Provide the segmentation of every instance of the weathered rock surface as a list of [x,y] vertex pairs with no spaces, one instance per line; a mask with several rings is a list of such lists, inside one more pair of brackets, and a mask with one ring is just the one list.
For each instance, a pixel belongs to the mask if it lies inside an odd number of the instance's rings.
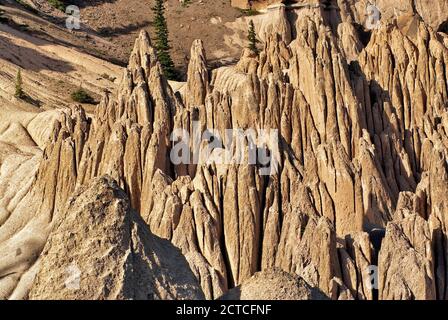
[[86,299],[90,300],[105,299],[201,299],[203,296],[197,281],[180,251],[167,241],[152,235],[141,217],[131,208],[127,194],[108,176],[92,180],[89,185],[80,189],[69,199],[66,211],[54,219],[53,228],[38,262],[39,269],[29,295],[29,299]]
[[[372,267],[379,265],[379,299],[448,299],[447,205],[445,199],[448,189],[448,116],[447,112],[448,90],[448,37],[435,29],[437,18],[415,16],[423,2],[408,10],[405,2],[391,5],[401,14],[382,18],[378,29],[368,31],[359,26],[361,8],[349,1],[333,1],[330,6],[302,6],[292,13],[282,6],[273,9],[271,23],[256,24],[264,42],[260,55],[244,50],[239,63],[209,71],[201,40],[193,42],[186,86],[175,93],[164,77],[147,33],[141,32],[119,87],[115,93],[106,94],[94,114],[89,116],[80,106],[66,109],[57,121],[35,178],[27,193],[0,227],[0,253],[22,251],[21,259],[9,255],[0,262],[0,292],[3,297],[17,297],[35,270],[36,263],[46,263],[42,250],[59,254],[50,244],[55,235],[48,237],[57,220],[64,226],[67,203],[75,190],[98,177],[110,175],[129,197],[131,207],[137,211],[154,235],[169,241],[181,252],[208,299],[221,297],[229,290],[242,285],[230,294],[241,294],[263,282],[293,283],[292,276],[263,274],[265,270],[278,269],[297,276],[332,299],[374,299],[376,294],[372,284]],[[194,135],[195,127],[216,131],[223,142],[227,142],[226,129],[278,130],[277,140],[255,142],[254,149],[268,149],[278,165],[266,175],[262,164],[236,163],[222,164],[218,157],[235,146],[218,146],[209,154],[202,149],[196,163],[174,163],[170,157],[178,145],[170,135],[178,128]],[[179,282],[167,283],[159,297],[176,298]],[[128,280],[117,275],[123,267],[103,261],[124,284]],[[44,271],[39,270],[36,285],[53,281]],[[187,155],[193,157],[195,144],[190,140]],[[138,232],[135,238],[145,244],[144,234]],[[123,297],[111,290],[104,297]],[[141,255],[155,249],[143,245]],[[309,295],[300,291],[285,297]],[[199,141],[202,148],[211,142]]]
[[265,271],[256,273],[249,279],[245,281],[241,285],[230,290],[227,294],[220,298],[223,300],[326,300],[328,298],[318,290],[309,286],[304,280],[297,276],[292,275],[280,270],[267,270]]
[[395,300],[409,300],[413,299],[422,300],[436,300],[434,268],[434,261],[429,224],[422,218],[415,214],[411,214],[400,221],[393,222],[388,225],[379,258],[379,270],[380,299]]

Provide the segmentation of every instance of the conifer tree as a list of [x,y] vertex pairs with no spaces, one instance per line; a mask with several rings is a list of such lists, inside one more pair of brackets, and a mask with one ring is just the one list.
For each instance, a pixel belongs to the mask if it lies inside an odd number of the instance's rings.
[[169,35],[167,23],[165,16],[164,0],[156,0],[154,7],[152,8],[154,15],[154,19],[153,23],[155,30],[155,37],[154,46],[156,50],[159,62],[161,63],[165,76],[169,79],[176,79],[176,73],[173,60],[170,55]]
[[249,49],[256,54],[259,54],[259,50],[257,46],[257,45],[260,41],[258,40],[256,35],[255,28],[253,21],[251,20],[249,23],[248,39],[249,41]]
[[20,68],[17,73],[15,85],[15,97],[19,99],[20,99],[24,98],[25,94],[23,90],[23,82]]

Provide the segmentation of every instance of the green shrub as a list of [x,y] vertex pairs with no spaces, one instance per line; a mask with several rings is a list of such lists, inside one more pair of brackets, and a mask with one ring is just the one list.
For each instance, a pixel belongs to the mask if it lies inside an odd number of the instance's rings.
[[240,13],[241,11],[242,15],[247,16],[255,16],[260,14],[260,12],[256,10],[252,9],[240,9]]
[[73,101],[80,103],[90,104],[94,104],[95,102],[94,98],[85,90],[81,88],[80,88],[73,92],[72,91],[71,97]]
[[61,11],[65,11],[66,7],[64,2],[60,0],[47,0],[50,5],[55,8]]
[[116,78],[109,75],[105,73],[104,72],[101,76],[103,79],[113,82],[117,79]]
[[183,7],[187,7],[191,4],[191,0],[183,0],[185,1],[181,2],[181,4]]

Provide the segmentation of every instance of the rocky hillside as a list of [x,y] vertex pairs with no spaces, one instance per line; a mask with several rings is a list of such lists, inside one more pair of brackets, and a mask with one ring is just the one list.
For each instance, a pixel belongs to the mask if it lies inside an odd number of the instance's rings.
[[[20,25],[26,25],[27,33],[32,34],[37,37],[70,44],[78,49],[100,58],[113,62],[122,66],[126,66],[136,38],[141,29],[148,30],[151,35],[154,31],[152,26],[153,14],[152,9],[153,1],[127,0],[101,1],[89,1],[79,0],[65,1],[66,4],[74,5],[79,8],[80,29],[74,29],[68,32],[65,26],[68,15],[49,4],[48,0],[0,0],[0,8],[4,11],[4,15]],[[182,2],[178,0],[165,0],[166,16],[170,33],[170,41],[172,56],[182,77],[188,64],[191,44],[196,39],[200,38],[204,41],[210,64],[215,65],[227,64],[238,59],[242,48],[245,46],[248,16],[244,11],[231,6],[230,0],[217,1],[211,0],[198,0]]]
[[[164,77],[148,32],[141,31],[117,86],[103,94],[100,104],[90,111],[76,104],[55,111],[44,142],[24,148],[23,143],[4,143],[0,160],[0,203],[0,298],[153,299],[249,298],[288,299],[448,299],[448,206],[445,200],[448,189],[448,37],[444,28],[447,17],[430,12],[428,1],[377,1],[382,15],[374,29],[369,29],[359,1],[288,1],[287,5],[266,6],[266,12],[253,18],[261,42],[259,55],[245,48],[236,64],[209,69],[205,41],[195,40],[191,48],[185,84],[173,87]],[[200,153],[196,163],[174,162],[180,128],[193,136],[197,129],[218,132],[225,147],[214,147],[213,140],[199,141]],[[243,162],[222,162],[222,155],[235,150],[225,129],[278,131],[277,139],[242,139]],[[270,163],[248,161],[251,149],[270,154]],[[193,154],[197,146],[193,140],[185,144]],[[430,3],[443,9],[447,1],[441,0]],[[20,113],[15,108],[6,114],[11,118]]]

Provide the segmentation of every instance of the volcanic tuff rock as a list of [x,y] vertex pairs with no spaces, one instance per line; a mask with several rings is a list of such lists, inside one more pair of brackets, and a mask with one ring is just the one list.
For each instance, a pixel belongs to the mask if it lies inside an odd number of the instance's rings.
[[448,18],[448,2],[445,0],[432,1],[434,0],[378,0],[374,1],[364,0],[329,0],[325,1],[317,0],[231,0],[232,6],[243,9],[247,9],[251,8],[259,11],[271,10],[275,7],[284,5],[305,8],[336,8],[342,12],[341,17],[348,16],[355,21],[363,25],[369,17],[369,12],[365,9],[370,5],[374,5],[379,9],[383,19],[388,19],[405,14],[418,14],[428,25],[437,30],[445,24]]
[[[0,255],[21,249],[20,259],[9,255],[0,262],[0,292],[3,297],[19,297],[17,290],[29,287],[31,274],[39,273],[30,296],[42,285],[53,280],[45,275],[54,259],[40,253],[63,254],[52,243],[59,235],[56,220],[63,230],[67,200],[70,214],[78,214],[70,197],[77,188],[105,175],[111,176],[129,197],[131,207],[139,213],[154,235],[168,240],[179,249],[208,299],[222,297],[228,290],[241,285],[242,292],[263,280],[277,282],[277,276],[252,276],[260,271],[279,269],[296,276],[332,299],[373,299],[371,267],[378,264],[379,299],[448,299],[448,253],[445,241],[448,230],[446,195],[448,191],[448,141],[447,86],[448,38],[424,19],[407,11],[381,21],[381,26],[364,39],[356,23],[360,23],[358,8],[347,1],[338,1],[332,8],[310,7],[295,9],[296,19],[283,7],[275,9],[273,22],[257,27],[263,34],[263,48],[259,55],[244,50],[239,63],[209,71],[202,41],[193,42],[186,86],[175,93],[164,77],[147,33],[140,33],[119,87],[113,94],[106,94],[92,117],[79,107],[66,108],[57,122],[30,190],[0,228]],[[278,142],[255,141],[257,149],[268,148],[279,166],[267,176],[260,173],[261,164],[223,164],[216,160],[226,149],[221,148],[200,155],[197,163],[177,164],[170,161],[170,153],[177,148],[170,136],[175,129],[184,129],[192,135],[197,122],[200,130],[213,129],[226,141],[225,129],[278,129]],[[106,206],[111,215],[136,224],[139,231],[133,237],[142,243],[141,257],[158,246],[144,245],[151,236],[137,220],[135,213]],[[176,297],[178,283],[163,285],[167,297]],[[102,264],[115,275],[126,270],[103,260]],[[80,225],[77,233],[93,235],[101,231]],[[99,210],[89,196],[78,194],[81,207],[85,201]],[[117,247],[119,257],[135,245],[128,243],[123,250]],[[127,235],[131,227],[123,227],[115,236]],[[279,281],[290,283],[292,277],[282,274]],[[149,269],[157,275],[159,267],[149,264]],[[91,248],[87,242],[79,245],[81,249]],[[84,266],[88,267],[94,263],[87,259]],[[92,297],[93,292],[87,292],[83,297]]]
[[29,295],[30,299],[199,299],[204,297],[185,259],[178,249],[165,240],[160,239],[151,234],[147,226],[139,215],[131,209],[128,197],[110,177],[92,179],[88,186],[80,188],[69,200],[65,214],[54,220],[54,225],[40,258],[40,266]]
[[379,271],[381,288],[380,295],[380,299],[404,299],[435,300],[436,296],[434,270],[434,261],[429,224],[417,214],[411,214],[402,220],[390,223],[387,228],[379,258]]
[[267,270],[262,272],[258,272],[249,279],[243,282],[243,284],[230,290],[226,295],[220,298],[223,300],[324,300],[328,299],[316,289],[310,287],[303,279],[280,270]]

